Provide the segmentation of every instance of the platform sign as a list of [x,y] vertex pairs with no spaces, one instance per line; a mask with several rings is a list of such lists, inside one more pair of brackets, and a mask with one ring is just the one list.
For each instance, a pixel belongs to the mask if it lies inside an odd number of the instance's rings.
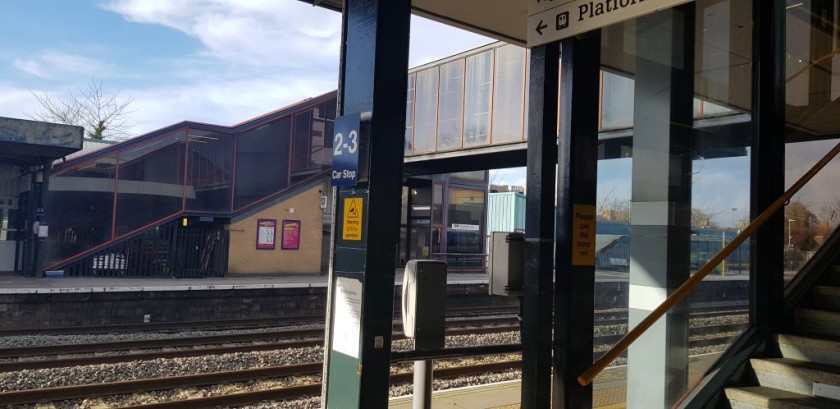
[[681,4],[691,2],[689,0],[539,0],[530,0],[529,5],[527,27],[527,47],[533,47],[564,39],[579,34],[604,27]]
[[595,266],[596,232],[595,228],[596,224],[595,206],[589,205],[582,205],[574,204],[573,209],[572,234],[572,265],[577,266]]
[[362,241],[362,224],[363,206],[364,200],[360,197],[344,198],[342,225],[342,239],[349,241]]
[[359,171],[360,125],[360,114],[356,113],[341,116],[335,119],[334,125],[332,171],[331,181],[333,186],[356,186]]

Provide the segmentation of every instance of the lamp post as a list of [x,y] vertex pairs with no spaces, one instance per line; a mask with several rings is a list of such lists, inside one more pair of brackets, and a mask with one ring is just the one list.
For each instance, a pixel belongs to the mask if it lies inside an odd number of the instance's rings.
[[795,221],[797,221],[793,219],[788,219],[788,247],[789,249],[792,248],[792,236],[791,223]]

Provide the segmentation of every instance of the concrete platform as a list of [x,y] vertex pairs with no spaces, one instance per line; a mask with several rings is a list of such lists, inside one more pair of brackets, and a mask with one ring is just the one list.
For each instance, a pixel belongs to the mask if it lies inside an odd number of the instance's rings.
[[[79,293],[118,292],[183,291],[217,290],[279,289],[294,288],[325,288],[327,283],[327,275],[250,276],[235,276],[211,278],[187,278],[183,279],[167,278],[134,278],[88,277],[38,278],[9,275],[1,275],[0,280],[0,294],[56,294]],[[489,275],[482,273],[450,273],[448,281],[449,285],[487,284]],[[402,270],[397,272],[395,282],[402,283]]]
[[[521,381],[517,380],[484,385],[452,389],[433,393],[433,398],[432,408],[445,409],[511,409],[520,407],[521,387]],[[618,366],[607,369],[595,379],[593,387],[593,408],[612,409],[622,409],[626,407],[626,366]],[[709,354],[701,356],[692,357],[689,370],[689,384],[695,385],[720,354]],[[390,399],[389,409],[412,409],[412,395]]]
[[[250,275],[207,278],[123,278],[115,277],[64,277],[58,278],[24,277],[11,273],[0,274],[0,294],[44,294],[67,293],[118,292],[173,291],[252,289],[315,288],[326,288],[327,275],[288,275],[268,276]],[[450,285],[487,284],[489,275],[485,273],[450,273],[448,281]],[[627,272],[600,271],[595,274],[597,282],[626,282],[628,277]],[[748,274],[729,274],[725,275],[711,274],[703,281],[744,281],[749,279]],[[402,268],[396,271],[396,283],[402,283]]]

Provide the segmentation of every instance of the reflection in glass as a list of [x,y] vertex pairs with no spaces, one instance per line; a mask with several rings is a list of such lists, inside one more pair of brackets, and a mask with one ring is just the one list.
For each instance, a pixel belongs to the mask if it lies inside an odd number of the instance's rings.
[[464,59],[459,59],[440,66],[440,91],[438,113],[437,150],[447,150],[461,147],[461,134],[463,118],[462,113],[464,78]]
[[457,188],[449,188],[449,196],[447,238],[447,253],[465,253],[476,254],[482,252],[483,246],[481,226],[484,209],[485,191]]
[[438,71],[438,67],[433,67],[416,73],[416,90],[414,134],[414,153],[423,153],[432,152],[435,147],[435,141],[437,114]]
[[[802,0],[786,6],[786,106],[785,114],[787,122],[785,156],[785,177],[786,187],[790,186],[840,140],[837,136],[840,131],[840,63],[836,20],[831,20],[840,10],[837,2],[819,2],[811,0]],[[840,173],[840,160],[835,158],[791,200],[784,210],[784,260],[785,280],[789,281],[835,231],[840,219],[840,185],[835,181]]]
[[493,127],[492,144],[511,142],[520,142],[522,138],[522,132],[524,101],[524,61],[525,53],[523,48],[512,45],[506,45],[495,50],[496,56],[495,63],[493,115],[492,119]]
[[[624,129],[627,133],[602,135],[598,179],[596,239],[596,276],[625,277],[614,290],[618,301],[608,307],[627,310],[628,326],[633,326],[659,304],[639,296],[640,292],[626,291],[627,287],[668,294],[730,242],[744,225],[750,206],[750,162],[748,117],[751,97],[751,2],[727,2],[699,0],[692,7],[678,7],[610,26],[602,30],[601,60],[603,65],[601,129],[606,131]],[[722,263],[689,299],[658,322],[627,354],[612,365],[627,365],[627,383],[614,391],[626,394],[628,408],[668,406],[694,386],[703,373],[748,325],[748,313],[719,312],[719,316],[738,326],[711,345],[702,343],[693,327],[705,324],[689,317],[693,310],[724,301],[746,312],[749,298],[749,244],[744,245]],[[595,380],[595,390],[609,390],[620,370],[616,368]],[[693,119],[735,114],[743,114],[730,121],[697,121]],[[692,24],[694,32],[681,34],[672,30],[675,24]],[[596,295],[608,291],[608,283],[596,280]],[[609,328],[596,322],[596,333],[605,333]],[[725,300],[717,290],[727,284]],[[596,356],[607,347],[596,343]],[[666,383],[645,380],[671,378]],[[689,140],[691,148],[683,149]]]
[[612,73],[608,71],[602,71],[601,126],[601,130],[606,130],[623,129],[632,127],[633,121],[634,82],[632,78]]
[[407,154],[413,152],[413,146],[414,108],[415,86],[415,74],[409,72],[407,82],[407,98],[406,109],[405,152]]
[[233,166],[234,136],[230,134],[216,133],[197,130],[190,130],[189,137],[187,165],[187,180],[185,192],[187,210],[204,211],[229,212],[231,208],[231,195]]
[[310,131],[312,123],[312,111],[308,110],[295,115],[294,148],[294,152],[292,166],[294,171],[308,169],[310,165],[309,161],[311,157],[310,148]]
[[242,133],[237,135],[235,191],[234,208],[237,209],[278,192],[288,187],[289,173],[288,165],[289,155],[290,130],[291,122],[290,117],[285,117],[273,122]]
[[184,193],[184,187],[185,131],[180,131],[148,142],[141,145],[129,147],[119,152],[119,168],[117,190],[117,210],[115,232],[115,238],[182,210]]
[[464,125],[464,146],[468,147],[484,145],[488,143],[490,130],[490,115],[492,95],[492,72],[493,50],[467,57],[466,62],[466,75]]
[[50,222],[50,234],[48,240],[50,255],[48,262],[58,261],[94,247],[111,239],[117,160],[116,154],[99,158],[94,161],[80,164],[65,172],[51,176],[47,207],[51,209]]

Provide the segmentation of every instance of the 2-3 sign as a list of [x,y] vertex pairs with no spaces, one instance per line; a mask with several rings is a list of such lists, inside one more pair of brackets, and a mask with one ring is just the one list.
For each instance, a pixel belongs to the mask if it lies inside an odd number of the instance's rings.
[[357,113],[338,117],[335,121],[335,131],[333,139],[332,182],[332,186],[353,186],[357,183],[359,163],[359,141],[360,115]]
[[347,141],[345,141],[344,135],[340,132],[335,134],[334,139],[334,157],[341,156],[344,152],[345,149],[348,154],[356,154],[358,147],[358,132],[355,130],[351,130],[347,137]]

